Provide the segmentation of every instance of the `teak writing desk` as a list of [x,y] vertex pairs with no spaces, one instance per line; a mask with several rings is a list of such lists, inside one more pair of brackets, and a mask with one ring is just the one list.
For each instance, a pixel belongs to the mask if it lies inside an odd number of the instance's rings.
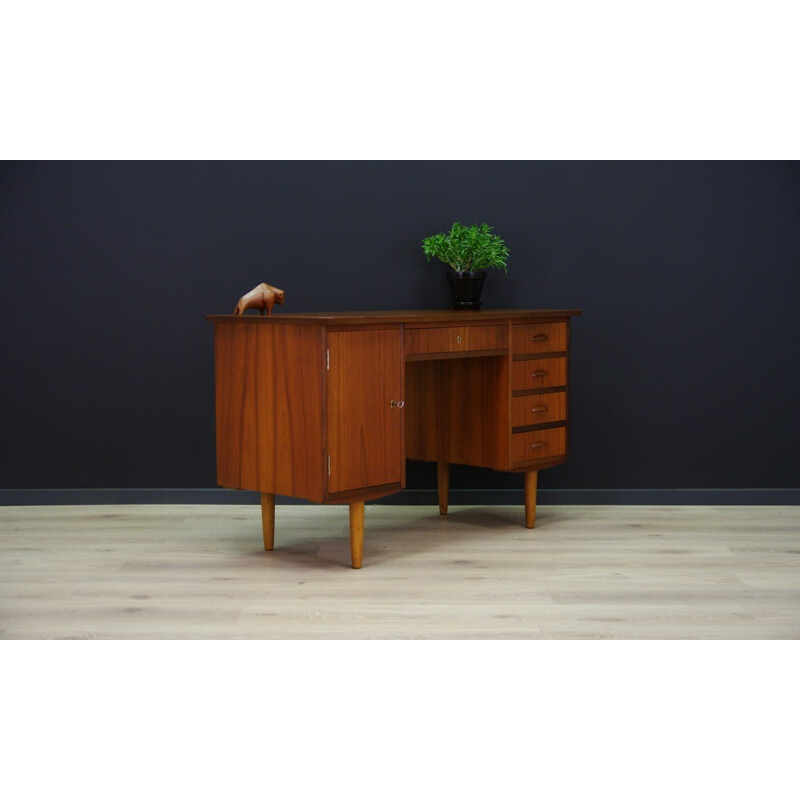
[[525,526],[534,527],[538,470],[565,462],[568,454],[569,329],[576,310],[499,310],[323,313],[259,315],[208,315],[215,331],[217,475],[220,486],[261,492],[264,547],[271,551],[274,541],[274,500],[276,493],[320,503],[349,503],[352,567],[362,566],[365,501],[393,493],[405,487],[405,458],[438,463],[439,511],[447,513],[449,463],[525,473]]

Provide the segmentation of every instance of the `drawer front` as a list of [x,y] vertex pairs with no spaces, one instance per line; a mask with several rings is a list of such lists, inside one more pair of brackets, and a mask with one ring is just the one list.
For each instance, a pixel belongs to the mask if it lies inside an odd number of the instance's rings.
[[406,355],[417,355],[421,354],[503,349],[508,347],[508,326],[474,325],[476,326],[454,326],[434,328],[406,329],[404,343]]
[[528,395],[512,398],[512,407],[511,411],[512,427],[515,427],[566,420],[567,402],[566,392],[555,392],[538,395]]
[[512,325],[512,350],[514,354],[525,354],[567,351],[567,325],[564,321],[554,323],[537,323]]
[[514,361],[512,365],[512,390],[538,389],[565,386],[567,382],[567,370],[566,357],[556,358],[530,359],[519,361]]
[[566,427],[559,427],[521,433],[512,434],[511,454],[513,463],[525,462],[533,460],[557,457],[566,455]]

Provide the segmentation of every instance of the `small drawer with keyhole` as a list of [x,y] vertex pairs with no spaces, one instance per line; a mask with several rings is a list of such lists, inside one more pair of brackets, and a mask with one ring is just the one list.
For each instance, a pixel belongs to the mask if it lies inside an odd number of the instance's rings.
[[451,353],[505,349],[508,345],[508,327],[495,325],[465,325],[430,328],[406,328],[404,342],[406,356],[411,356],[438,353]]

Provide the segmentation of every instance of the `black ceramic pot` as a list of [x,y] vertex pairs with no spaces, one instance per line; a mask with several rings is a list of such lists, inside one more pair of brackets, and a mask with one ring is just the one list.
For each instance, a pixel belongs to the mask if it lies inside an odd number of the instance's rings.
[[481,304],[480,297],[485,277],[485,270],[473,274],[467,273],[460,275],[451,269],[447,273],[452,292],[454,309],[458,310],[479,309]]

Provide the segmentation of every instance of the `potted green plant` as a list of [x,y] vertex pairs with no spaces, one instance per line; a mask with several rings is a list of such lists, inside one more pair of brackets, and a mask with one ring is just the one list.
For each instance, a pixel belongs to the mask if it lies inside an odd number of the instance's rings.
[[455,309],[478,309],[481,305],[480,296],[487,269],[501,269],[507,273],[507,260],[509,251],[504,241],[498,236],[492,233],[492,228],[487,224],[464,226],[459,222],[455,222],[448,233],[439,233],[425,238],[422,243],[422,248],[429,262],[433,257],[452,267],[447,273],[451,287]]

